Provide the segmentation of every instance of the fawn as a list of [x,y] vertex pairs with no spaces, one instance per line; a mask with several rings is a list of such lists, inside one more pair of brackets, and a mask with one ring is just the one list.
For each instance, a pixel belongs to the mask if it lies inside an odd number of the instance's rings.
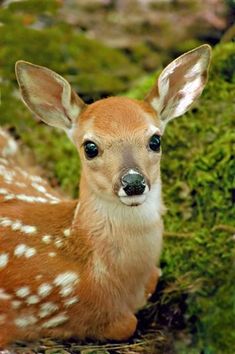
[[27,173],[18,166],[14,158],[16,147],[8,149],[9,139],[5,133],[0,133],[0,343],[1,347],[17,339],[34,339],[42,336],[67,337],[72,336],[120,340],[127,339],[135,332],[137,321],[135,314],[146,302],[155,289],[159,275],[158,263],[161,250],[163,229],[162,214],[164,209],[161,196],[160,162],[161,156],[161,137],[168,121],[185,113],[202,91],[206,83],[211,51],[209,45],[203,45],[177,58],[168,65],[160,75],[157,83],[143,101],[120,97],[105,98],[87,106],[76,94],[65,79],[47,68],[20,61],[16,63],[16,73],[23,100],[30,110],[48,124],[63,129],[75,145],[80,155],[83,170],[81,175],[79,200],[64,200],[40,177]]

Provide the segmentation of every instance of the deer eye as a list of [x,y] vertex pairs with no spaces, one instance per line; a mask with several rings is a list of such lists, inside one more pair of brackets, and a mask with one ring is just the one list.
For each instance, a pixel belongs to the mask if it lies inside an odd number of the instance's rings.
[[155,134],[150,138],[149,143],[149,147],[152,151],[157,152],[161,151],[160,150],[161,142],[161,137],[159,135]]
[[84,144],[84,148],[85,154],[88,159],[92,159],[94,158],[98,155],[99,151],[97,146],[94,142],[90,141],[86,141]]

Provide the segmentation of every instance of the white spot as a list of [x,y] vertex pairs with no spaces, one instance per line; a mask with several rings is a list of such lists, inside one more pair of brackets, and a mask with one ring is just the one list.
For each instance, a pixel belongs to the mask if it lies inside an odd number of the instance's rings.
[[54,196],[47,192],[46,194],[45,192],[45,196],[49,198],[53,201],[52,203],[53,205],[53,202],[58,203],[60,202],[60,199]]
[[9,258],[8,254],[4,253],[2,254],[0,254],[0,269],[5,267],[8,263]]
[[35,226],[25,225],[21,227],[21,232],[28,234],[35,234],[37,232],[37,228]]
[[25,244],[19,244],[21,245],[17,245],[14,251],[14,255],[18,257],[19,257],[23,256],[26,251],[27,247]]
[[11,306],[13,309],[17,309],[21,306],[22,302],[17,300],[15,300],[11,302]]
[[11,299],[11,295],[7,294],[4,289],[1,288],[0,291],[0,300],[6,300]]
[[14,322],[16,326],[22,328],[30,326],[36,323],[37,322],[37,318],[35,316],[31,315],[23,315],[20,317],[16,318]]
[[30,294],[30,290],[28,286],[23,287],[19,288],[16,292],[16,295],[21,298],[25,298],[26,297]]
[[0,194],[5,195],[9,193],[5,188],[0,188]]
[[56,253],[54,252],[49,252],[48,256],[49,254],[49,257],[55,257],[56,255]]
[[58,310],[59,309],[57,305],[51,302],[46,302],[48,303],[45,303],[40,306],[39,317],[42,318],[46,317],[52,314]]
[[32,181],[40,183],[45,183],[41,177],[40,176],[32,175],[28,175],[28,176]]
[[71,234],[71,230],[69,229],[65,229],[64,232],[63,232],[65,237],[69,237]]
[[54,245],[58,248],[61,248],[63,245],[63,241],[60,239],[56,239],[54,244],[56,244]]
[[13,231],[21,230],[22,226],[22,224],[19,220],[15,220],[17,221],[13,222],[11,227]]
[[65,308],[66,307],[68,307],[73,305],[79,302],[79,298],[76,296],[71,298],[70,298],[64,301]]
[[12,194],[9,194],[5,196],[4,199],[6,201],[12,200],[16,197]]
[[52,236],[50,235],[44,235],[42,238],[42,242],[46,243],[44,244],[49,244],[51,242],[52,238]]
[[68,286],[61,288],[60,292],[59,292],[62,297],[65,297],[70,295],[73,291],[73,287],[69,286]]
[[42,275],[40,274],[35,277],[36,280],[40,280],[42,277]]
[[55,316],[46,322],[42,325],[42,328],[53,328],[58,326],[64,323],[69,320],[69,317],[64,313],[62,313]]
[[5,166],[1,165],[0,166],[0,174],[4,179],[5,183],[10,184],[12,183],[15,176],[15,172],[13,171],[11,171],[7,170]]
[[29,305],[31,305],[36,304],[40,302],[40,298],[36,295],[32,295],[30,296],[26,299],[26,303]]
[[0,218],[0,226],[7,227],[11,226],[12,225],[12,221],[10,219],[6,218]]
[[29,258],[35,255],[36,253],[36,249],[34,248],[28,248],[25,253],[25,257],[28,258]]
[[71,285],[73,283],[77,282],[79,279],[78,275],[74,272],[68,272],[70,271],[59,274],[55,279],[54,282],[55,285],[60,286],[64,286]]
[[50,284],[46,283],[41,284],[38,288],[38,295],[42,297],[42,298],[46,297],[51,294],[53,288]]
[[57,200],[53,200],[48,203],[52,204],[57,204],[61,201]]
[[35,182],[32,182],[31,184],[33,187],[34,188],[38,191],[45,194],[47,192],[45,187]]

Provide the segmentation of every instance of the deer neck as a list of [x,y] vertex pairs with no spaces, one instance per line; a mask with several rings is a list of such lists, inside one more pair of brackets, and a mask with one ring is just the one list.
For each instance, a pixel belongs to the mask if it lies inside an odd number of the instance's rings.
[[158,232],[157,230],[159,225],[159,232],[161,235],[162,225],[161,217],[162,211],[161,188],[161,183],[160,179],[152,188],[152,190],[147,199],[142,205],[135,207],[131,207],[121,204],[119,200],[115,202],[102,199],[87,187],[87,182],[83,176],[80,183],[80,199],[74,217],[72,227],[72,239],[69,241],[73,243],[73,252],[80,260],[84,258],[84,254],[87,254],[87,261],[90,262],[92,252],[94,262],[108,266],[117,267],[119,273],[123,265],[125,272],[128,267],[137,266],[130,256],[132,253],[138,262],[147,257],[156,259],[156,252],[160,253],[160,246],[159,251],[155,250],[156,239]]

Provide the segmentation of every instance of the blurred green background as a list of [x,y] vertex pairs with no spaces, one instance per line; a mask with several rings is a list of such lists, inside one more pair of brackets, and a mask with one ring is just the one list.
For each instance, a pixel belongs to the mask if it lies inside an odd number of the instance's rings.
[[165,218],[165,244],[161,263],[163,274],[158,290],[147,309],[139,315],[144,325],[143,335],[156,331],[156,342],[153,347],[140,347],[135,353],[235,354],[235,225],[234,221],[235,211],[235,158],[235,0],[94,0],[0,1],[0,81],[1,89],[0,124],[10,131],[22,147],[22,153],[29,152],[34,161],[43,167],[43,173],[54,186],[60,186],[67,195],[73,197],[77,196],[80,165],[75,149],[62,133],[44,125],[29,113],[20,100],[14,72],[14,63],[20,59],[49,67],[64,76],[87,103],[112,95],[122,95],[142,99],[148,91],[162,68],[178,55],[203,43],[210,43],[213,47],[213,56],[209,82],[200,100],[189,113],[169,124],[163,139],[163,151],[162,170],[164,197],[168,211]]

